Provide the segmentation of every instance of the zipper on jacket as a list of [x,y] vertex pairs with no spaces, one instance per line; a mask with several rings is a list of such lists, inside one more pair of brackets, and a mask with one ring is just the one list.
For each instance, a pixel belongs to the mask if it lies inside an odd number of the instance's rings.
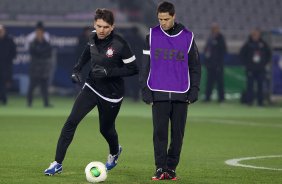
[[171,100],[171,92],[169,92],[169,100]]

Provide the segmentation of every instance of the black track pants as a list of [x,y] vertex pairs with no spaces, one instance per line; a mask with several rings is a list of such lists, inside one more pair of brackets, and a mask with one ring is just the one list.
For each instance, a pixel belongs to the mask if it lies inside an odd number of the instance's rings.
[[49,79],[47,78],[41,78],[31,77],[30,79],[30,83],[27,95],[27,105],[30,106],[32,105],[33,99],[33,93],[36,87],[39,86],[40,86],[40,88],[43,100],[44,106],[46,107],[50,105],[49,103],[48,86]]
[[[176,169],[179,162],[182,145],[186,123],[187,113],[188,108],[187,103],[179,102],[174,102],[165,101],[161,102],[154,102],[152,109],[153,117],[153,138],[154,148],[155,162],[156,168],[165,168]],[[171,141],[168,149],[168,132],[169,120],[171,123]]]
[[58,163],[62,163],[65,157],[67,149],[70,144],[72,140],[77,127],[81,120],[96,106],[98,107],[99,115],[99,119],[100,131],[108,143],[111,154],[117,154],[119,145],[118,140],[118,136],[115,127],[115,120],[118,114],[122,102],[115,103],[109,102],[104,100],[98,96],[86,86],[85,86],[79,94],[76,99],[71,112],[64,125],[62,129],[61,134],[58,141],[55,159]]

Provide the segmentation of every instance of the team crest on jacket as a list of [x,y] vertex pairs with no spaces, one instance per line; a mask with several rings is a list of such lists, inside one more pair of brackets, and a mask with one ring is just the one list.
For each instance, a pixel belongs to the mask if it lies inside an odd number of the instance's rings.
[[106,55],[108,58],[113,57],[114,51],[115,50],[111,47],[110,46],[107,50]]

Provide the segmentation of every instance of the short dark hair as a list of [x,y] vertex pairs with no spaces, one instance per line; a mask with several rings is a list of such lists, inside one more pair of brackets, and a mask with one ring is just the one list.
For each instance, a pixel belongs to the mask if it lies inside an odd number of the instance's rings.
[[39,29],[44,30],[44,23],[42,21],[38,21],[36,24],[36,29]]
[[168,12],[170,14],[168,15],[174,16],[175,12],[175,8],[173,4],[169,2],[163,1],[165,2],[161,2],[158,6],[157,13],[164,13]]
[[114,17],[112,11],[111,11],[107,9],[97,9],[95,13],[95,15],[94,20],[97,21],[99,19],[101,19],[111,25],[115,24],[114,23]]

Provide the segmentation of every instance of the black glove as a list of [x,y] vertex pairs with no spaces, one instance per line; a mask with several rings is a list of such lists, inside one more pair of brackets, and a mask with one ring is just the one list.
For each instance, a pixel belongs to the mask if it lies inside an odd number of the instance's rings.
[[95,78],[103,78],[108,76],[108,72],[106,68],[102,66],[98,65],[95,65],[93,69],[92,67],[91,73],[92,71],[92,76]]
[[151,90],[147,87],[146,87],[142,89],[142,99],[146,104],[150,104],[153,103],[153,98]]
[[189,104],[196,102],[198,99],[198,92],[199,92],[198,88],[193,87],[188,91],[187,96],[186,102]]
[[82,79],[79,73],[73,73],[71,76],[72,82],[75,83],[81,83],[82,81]]

